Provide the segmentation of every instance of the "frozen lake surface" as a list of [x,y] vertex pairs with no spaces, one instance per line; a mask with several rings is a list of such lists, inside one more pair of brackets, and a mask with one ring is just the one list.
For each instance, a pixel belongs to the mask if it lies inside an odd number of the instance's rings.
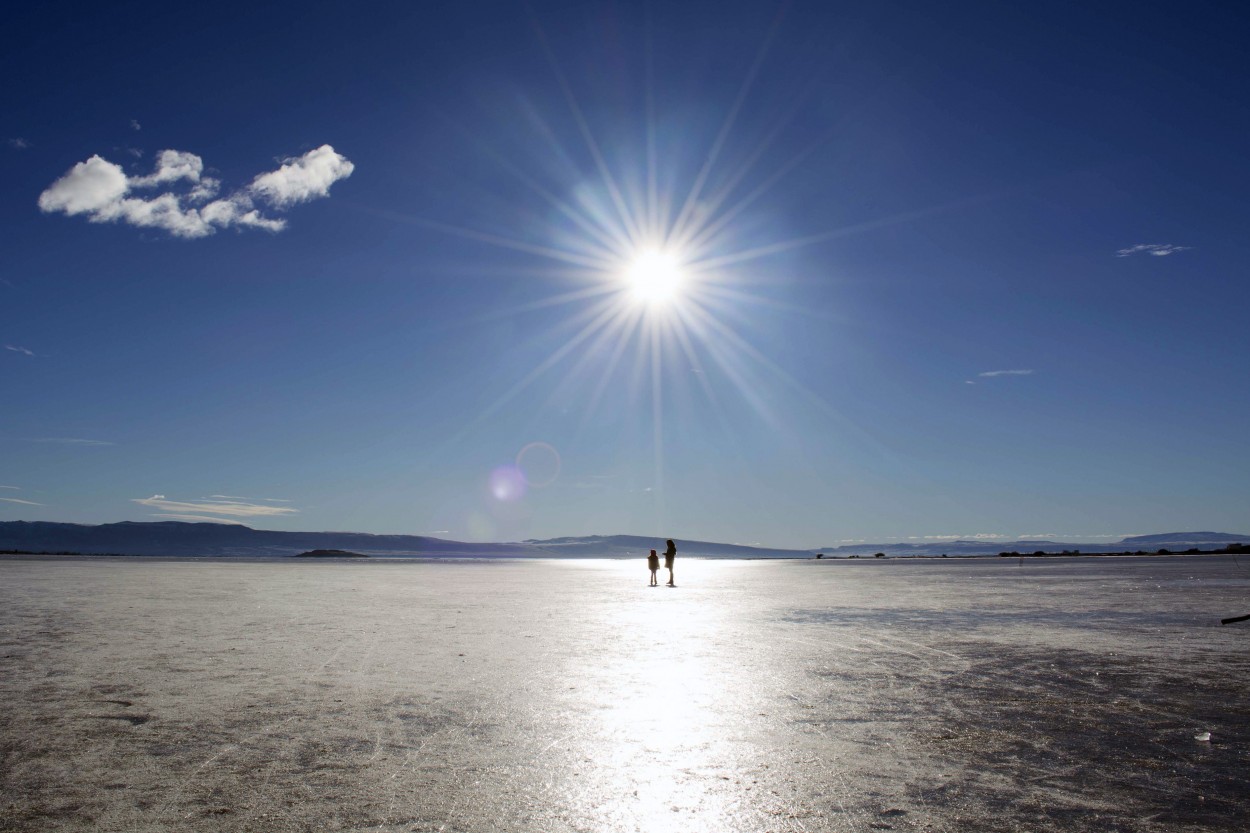
[[1250,612],[1250,560],[1220,557],[761,562],[678,560],[677,588],[649,588],[643,561],[513,561],[456,563],[159,561],[130,559],[0,559],[0,830],[513,831],[1230,831],[1250,829],[1250,622],[1221,627],[1220,618]]

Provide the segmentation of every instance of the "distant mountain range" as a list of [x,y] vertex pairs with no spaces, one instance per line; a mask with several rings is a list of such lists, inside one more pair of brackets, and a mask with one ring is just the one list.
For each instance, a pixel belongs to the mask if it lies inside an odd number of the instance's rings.
[[856,544],[829,547],[819,551],[829,556],[883,552],[890,556],[931,556],[945,554],[952,556],[995,555],[1004,551],[1060,553],[1064,551],[1099,552],[1147,551],[1154,552],[1161,548],[1174,550],[1191,548],[1216,549],[1232,543],[1250,543],[1250,535],[1210,532],[1175,532],[1158,534],[1126,537],[1117,542],[1093,543],[1079,543],[1044,540],[954,540],[918,543]]
[[[570,537],[509,543],[468,543],[415,535],[380,535],[346,532],[294,532],[259,530],[232,524],[169,522],[125,522],[97,525],[48,522],[0,521],[0,550],[196,557],[271,557],[292,556],[312,550],[342,550],[379,557],[517,557],[540,558],[581,557],[640,557],[652,548],[663,551],[663,539],[626,535]],[[1101,552],[1180,550],[1191,548],[1214,549],[1233,543],[1250,543],[1250,535],[1209,532],[1192,532],[1133,536],[1108,544],[1069,543],[1039,540],[990,541],[986,540],[842,545],[808,550],[771,548],[677,539],[676,543],[681,556],[717,558],[809,558],[820,552],[827,557],[870,556],[880,552],[890,556],[989,556],[1005,551],[1060,553],[1066,550]]]

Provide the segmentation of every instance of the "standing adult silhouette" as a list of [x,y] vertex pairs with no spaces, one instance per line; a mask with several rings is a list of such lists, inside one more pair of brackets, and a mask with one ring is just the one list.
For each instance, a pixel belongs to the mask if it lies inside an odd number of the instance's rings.
[[674,560],[677,552],[673,539],[667,539],[667,548],[665,552],[665,567],[669,573],[669,580],[666,585],[671,587],[675,586],[674,579]]

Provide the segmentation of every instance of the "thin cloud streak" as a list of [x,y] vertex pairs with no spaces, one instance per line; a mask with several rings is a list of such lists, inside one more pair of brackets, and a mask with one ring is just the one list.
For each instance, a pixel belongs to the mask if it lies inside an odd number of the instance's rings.
[[33,351],[24,347],[16,345],[5,344],[3,349],[10,351],[19,353],[31,357],[35,357],[37,354]]
[[204,522],[228,525],[243,525],[241,522],[225,518],[190,514],[170,513],[152,513],[150,517],[162,518],[193,522]]
[[1152,256],[1167,256],[1191,249],[1193,247],[1170,244],[1137,244],[1130,247],[1117,250],[1116,257],[1128,257],[1137,254],[1148,254]]
[[985,371],[978,374],[979,377],[1021,376],[1032,375],[1036,372],[1032,369],[1011,369],[1005,370]]
[[21,499],[11,498],[0,498],[0,501],[9,503],[36,506],[44,506],[45,504],[35,502]]
[[81,438],[51,437],[46,438],[29,438],[29,442],[53,444],[77,445],[88,446],[112,446],[117,444],[113,442]]
[[298,508],[273,506],[247,502],[243,500],[218,500],[204,499],[188,501],[169,500],[164,495],[156,494],[148,498],[132,499],[132,502],[157,509],[166,514],[197,515],[202,518],[206,515],[243,518],[286,516],[299,513]]

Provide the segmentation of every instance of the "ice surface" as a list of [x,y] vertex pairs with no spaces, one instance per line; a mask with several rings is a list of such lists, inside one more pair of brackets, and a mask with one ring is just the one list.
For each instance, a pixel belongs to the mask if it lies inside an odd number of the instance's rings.
[[677,588],[649,588],[644,562],[572,561],[446,563],[157,561],[129,559],[0,559],[0,830],[694,831],[1230,831],[1250,828],[1250,710],[1248,626],[1219,626],[1219,618],[1250,611],[1250,575],[1230,557],[1126,559],[733,562],[678,560]]

